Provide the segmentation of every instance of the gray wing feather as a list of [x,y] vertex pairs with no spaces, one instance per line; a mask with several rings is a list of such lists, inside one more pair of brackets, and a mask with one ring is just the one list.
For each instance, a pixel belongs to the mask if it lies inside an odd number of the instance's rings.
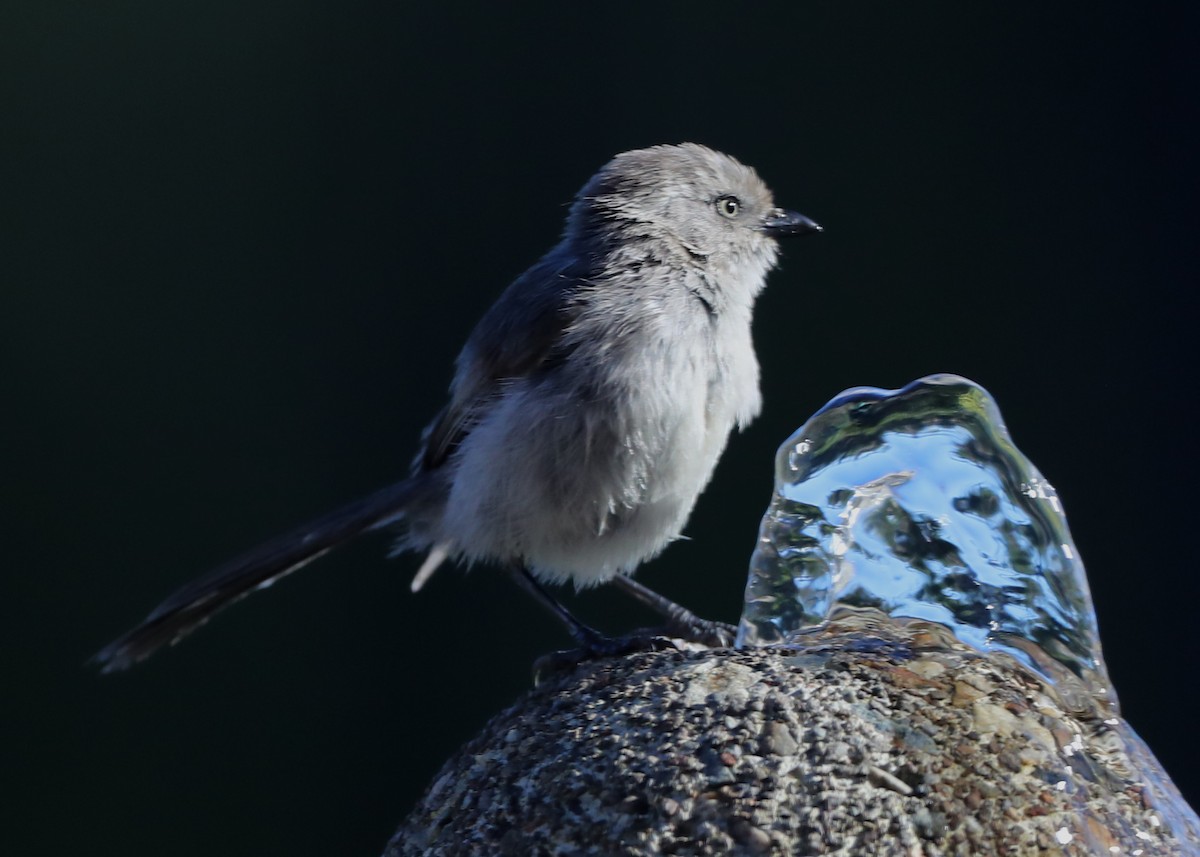
[[500,391],[505,381],[529,376],[566,357],[562,347],[563,334],[575,317],[574,298],[581,282],[571,265],[560,264],[553,252],[511,284],[475,327],[458,359],[456,375],[451,390],[451,400],[425,431],[423,449],[417,461],[418,470],[431,470],[441,465],[469,432],[479,414]]

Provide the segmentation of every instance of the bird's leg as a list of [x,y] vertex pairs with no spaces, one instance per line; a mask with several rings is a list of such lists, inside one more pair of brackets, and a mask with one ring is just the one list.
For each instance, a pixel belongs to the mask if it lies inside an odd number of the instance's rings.
[[[656,631],[640,631],[623,637],[609,637],[579,620],[538,582],[526,566],[514,562],[506,567],[513,581],[553,615],[567,630],[581,651],[562,653],[548,661],[558,662],[577,663],[581,653],[585,657],[606,657],[659,648],[667,641]],[[702,619],[681,606],[623,575],[619,575],[614,579],[618,586],[640,602],[663,615],[668,621],[667,630],[674,635],[690,641],[713,647],[731,646],[736,629],[728,624]]]
[[611,579],[613,584],[633,597],[641,603],[668,619],[668,629],[684,639],[713,647],[726,647],[731,645],[736,635],[736,627],[725,623],[703,619],[685,608],[622,573]]
[[575,642],[588,654],[602,656],[620,654],[627,650],[628,646],[625,641],[608,637],[578,619],[537,581],[527,567],[520,563],[508,564],[507,569],[513,581],[553,615],[558,621],[564,625]]

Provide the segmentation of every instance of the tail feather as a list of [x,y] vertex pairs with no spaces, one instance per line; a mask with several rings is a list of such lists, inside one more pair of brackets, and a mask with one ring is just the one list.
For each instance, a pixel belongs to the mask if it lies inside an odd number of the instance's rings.
[[411,591],[415,593],[419,591],[438,568],[449,557],[451,550],[451,545],[444,543],[438,543],[432,547],[410,584]]
[[220,566],[176,591],[154,609],[142,623],[104,648],[91,659],[106,673],[123,670],[146,658],[162,646],[175,643],[208,621],[214,614],[291,573],[336,547],[377,526],[395,521],[402,517],[416,491],[414,480],[405,480],[345,506],[287,534],[272,540]]

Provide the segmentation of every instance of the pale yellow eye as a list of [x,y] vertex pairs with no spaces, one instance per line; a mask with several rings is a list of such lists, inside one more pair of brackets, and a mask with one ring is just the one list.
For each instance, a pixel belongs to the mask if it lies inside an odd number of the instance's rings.
[[727,195],[718,198],[716,201],[716,208],[721,215],[728,218],[736,218],[740,212],[741,204],[738,198],[734,196]]

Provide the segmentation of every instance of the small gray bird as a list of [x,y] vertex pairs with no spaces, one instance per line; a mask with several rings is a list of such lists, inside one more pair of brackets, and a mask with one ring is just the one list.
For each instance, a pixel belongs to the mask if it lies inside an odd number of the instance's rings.
[[426,429],[408,478],[243,555],[175,592],[134,629],[95,656],[105,672],[124,668],[192,631],[219,610],[364,532],[396,524],[406,529],[395,550],[428,552],[411,588],[418,590],[445,559],[498,563],[564,622],[584,648],[603,652],[606,638],[571,617],[538,583],[572,581],[579,589],[610,581],[664,613],[684,633],[723,639],[721,631],[631,580],[629,574],[679,536],[734,427],[744,428],[760,412],[759,370],[751,338],[752,306],[777,258],[777,237],[821,231],[808,217],[775,207],[770,192],[752,169],[704,146],[687,143],[625,152],[607,163],[581,190],[571,206],[561,242],[507,288],[477,324],[458,357],[448,403]]

